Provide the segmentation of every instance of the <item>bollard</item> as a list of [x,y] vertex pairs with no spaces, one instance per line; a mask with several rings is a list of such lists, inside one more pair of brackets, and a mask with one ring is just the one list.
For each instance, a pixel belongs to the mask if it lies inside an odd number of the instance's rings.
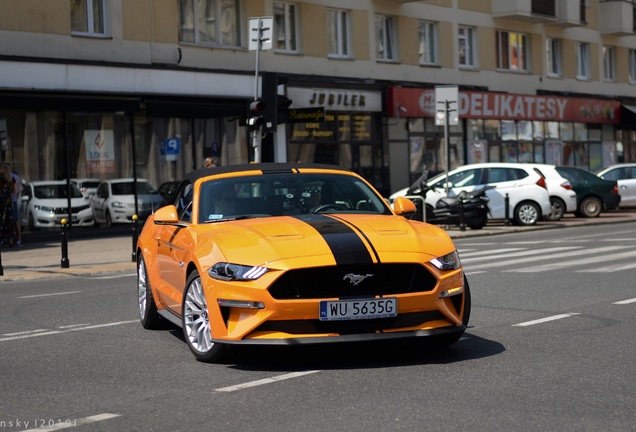
[[133,224],[132,233],[132,262],[136,262],[136,247],[138,236],[138,217],[135,213],[132,217],[132,226]]
[[2,262],[1,253],[0,251],[0,276],[3,276],[4,274]]
[[460,231],[464,231],[466,230],[465,219],[465,215],[464,200],[460,198],[459,203],[460,206],[459,211],[459,227]]
[[61,244],[62,259],[61,260],[61,268],[69,268],[70,266],[68,255],[68,234],[67,236],[68,230],[67,219],[63,218],[61,221],[62,226],[61,235],[62,235]]
[[505,225],[507,226],[511,225],[509,214],[509,197],[508,193],[506,193],[505,200]]

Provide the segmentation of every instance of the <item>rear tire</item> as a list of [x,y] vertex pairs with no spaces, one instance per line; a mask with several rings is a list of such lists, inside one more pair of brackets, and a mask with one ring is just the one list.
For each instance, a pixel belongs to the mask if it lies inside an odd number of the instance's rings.
[[532,202],[526,201],[517,205],[514,212],[514,221],[516,225],[523,226],[528,226],[535,225],[542,218],[541,211],[538,205]]
[[545,219],[548,221],[557,221],[561,220],[565,213],[566,208],[565,204],[560,198],[552,197],[550,198],[551,208],[551,212]]
[[140,321],[142,325],[145,329],[158,329],[162,328],[164,323],[158,313],[158,311],[149,281],[144,259],[140,256],[137,262],[137,278],[138,294]]
[[581,217],[590,218],[598,217],[603,209],[603,205],[600,199],[593,197],[586,197],[581,201],[577,215]]

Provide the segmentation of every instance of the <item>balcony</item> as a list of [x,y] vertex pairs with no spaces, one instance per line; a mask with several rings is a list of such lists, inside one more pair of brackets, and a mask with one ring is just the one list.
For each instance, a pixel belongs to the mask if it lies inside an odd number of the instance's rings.
[[586,8],[585,6],[586,0],[566,0],[557,2],[556,19],[552,24],[563,27],[583,26],[587,24],[586,13]]
[[[556,0],[492,0],[492,13],[494,18],[504,18],[520,20],[538,23],[546,23],[555,22],[557,18]],[[564,0],[558,2],[561,4]]]
[[623,35],[634,34],[634,5],[631,0],[607,0],[599,2],[599,30],[601,34],[608,35]]

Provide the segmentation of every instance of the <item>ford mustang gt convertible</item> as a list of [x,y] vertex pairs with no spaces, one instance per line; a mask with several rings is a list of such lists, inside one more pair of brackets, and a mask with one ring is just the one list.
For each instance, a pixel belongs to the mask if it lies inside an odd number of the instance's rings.
[[292,345],[366,341],[428,337],[432,345],[447,346],[457,342],[467,328],[470,312],[470,290],[455,246],[445,231],[436,226],[407,219],[416,209],[408,198],[398,197],[391,208],[370,184],[357,174],[334,166],[310,164],[263,163],[202,169],[189,173],[179,186],[173,204],[158,209],[146,222],[139,236],[136,250],[138,298],[141,325],[148,329],[163,327],[167,320],[182,328],[188,346],[198,361],[225,362],[231,345]]

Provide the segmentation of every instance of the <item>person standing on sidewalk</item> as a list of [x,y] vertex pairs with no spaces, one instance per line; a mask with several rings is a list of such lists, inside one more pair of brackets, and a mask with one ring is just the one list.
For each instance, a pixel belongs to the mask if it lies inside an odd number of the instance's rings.
[[12,248],[15,234],[15,223],[13,219],[13,203],[12,199],[13,183],[13,178],[11,174],[11,171],[7,163],[2,163],[0,166],[0,240],[7,243]]
[[[18,202],[20,190],[20,179],[14,168],[11,173],[13,180],[13,190],[11,195],[13,208],[13,219],[15,224],[16,242],[17,246],[22,246],[21,227],[21,222],[19,212],[19,207]],[[8,167],[11,168],[11,166]]]

